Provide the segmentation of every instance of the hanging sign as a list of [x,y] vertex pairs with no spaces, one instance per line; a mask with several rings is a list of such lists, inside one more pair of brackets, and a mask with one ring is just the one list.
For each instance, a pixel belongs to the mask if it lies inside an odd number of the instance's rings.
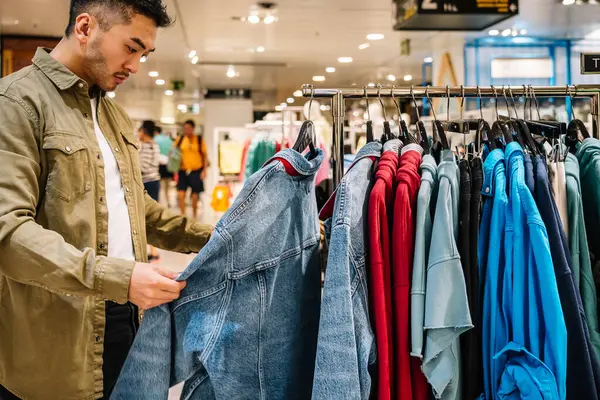
[[478,31],[518,14],[519,7],[518,0],[393,0],[394,8],[395,30],[441,30]]
[[585,75],[590,74],[600,74],[600,53],[581,53],[581,74]]

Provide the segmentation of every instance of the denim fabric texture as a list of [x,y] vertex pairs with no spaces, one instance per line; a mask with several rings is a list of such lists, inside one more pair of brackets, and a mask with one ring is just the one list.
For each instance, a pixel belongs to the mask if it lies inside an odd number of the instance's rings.
[[[558,393],[560,399],[564,399],[566,395],[567,332],[561,306],[556,278],[553,272],[553,264],[547,232],[530,189],[526,183],[523,150],[517,142],[507,144],[505,155],[508,166],[508,186],[510,191],[505,242],[507,250],[503,289],[501,302],[508,329],[510,343],[498,354],[493,357],[501,369],[501,393],[503,389],[503,379],[514,380],[512,369],[517,365],[519,371],[527,370],[527,374],[545,383],[544,387],[552,393]],[[532,359],[538,360],[536,365],[531,364]]]
[[459,335],[473,327],[470,315],[464,276],[457,244],[459,217],[459,170],[452,152],[446,152],[438,168],[439,188],[435,216],[433,223],[431,242],[435,244],[430,247],[427,273],[425,319],[425,351],[423,365],[423,371],[433,389],[436,398],[457,400],[461,399],[460,348]]
[[369,399],[372,387],[372,374],[376,359],[375,337],[370,325],[366,257],[367,248],[366,237],[369,196],[374,174],[374,162],[381,156],[382,145],[376,141],[366,144],[358,153],[353,164],[343,178],[335,193],[329,201],[335,200],[333,215],[326,225],[330,234],[327,270],[325,276],[317,348],[315,372],[312,395],[312,399]]
[[411,290],[411,356],[423,359],[424,337],[425,303],[426,278],[427,267],[431,242],[431,235],[437,197],[437,163],[431,155],[425,154],[421,164],[421,185],[419,189],[417,200],[417,211],[416,228]]
[[185,381],[182,399],[305,399],[311,397],[317,342],[321,293],[319,251],[320,231],[314,189],[315,175],[322,163],[323,153],[319,149],[316,158],[309,160],[297,152],[288,149],[280,152],[247,181],[231,208],[219,221],[209,242],[177,279],[188,282],[177,301],[147,311],[111,399],[124,400],[167,400],[169,386]]

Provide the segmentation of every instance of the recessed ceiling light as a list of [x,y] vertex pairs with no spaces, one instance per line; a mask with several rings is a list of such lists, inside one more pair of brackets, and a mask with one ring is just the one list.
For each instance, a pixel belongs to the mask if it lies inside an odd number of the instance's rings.
[[367,86],[370,87],[375,87],[375,83],[370,82]]
[[562,1],[563,5],[571,5],[575,3],[575,0],[564,0]]
[[403,77],[404,81],[408,81],[407,82],[412,80],[413,79],[412,75],[408,74]]
[[169,96],[173,96],[174,92],[173,90],[165,90],[165,95]]
[[295,99],[292,97],[290,97],[286,99],[287,103],[291,104],[295,102]]
[[511,29],[506,29],[502,31],[502,36],[506,37],[510,35],[511,35],[512,31]]
[[369,48],[370,46],[370,44],[368,43],[364,43],[358,46],[359,51],[360,50],[363,50]]
[[261,53],[265,51],[265,47],[261,46],[259,46],[256,48],[256,52]]
[[427,63],[433,63],[433,57],[426,57],[425,59],[424,57],[424,62]]
[[303,95],[302,91],[301,90],[297,90],[293,92],[293,96],[298,97],[302,97]]
[[519,35],[527,35],[528,31],[525,29],[521,29],[519,33],[521,34]]
[[248,15],[247,21],[252,24],[256,24],[260,22],[260,19],[258,15],[250,15],[249,17]]
[[388,80],[394,82],[392,81],[396,81],[396,76],[392,74],[390,74],[385,78]]
[[166,124],[174,124],[175,122],[175,118],[171,117],[161,117],[160,119],[161,123]]
[[491,36],[498,36],[500,33],[500,31],[496,29],[493,29],[488,32],[488,34]]
[[198,53],[194,50],[191,50],[188,55],[188,56],[190,59],[194,58],[197,54]]
[[512,30],[512,31],[511,33],[513,37],[519,36],[518,35],[518,31],[516,30]]
[[155,82],[157,86],[158,85],[161,86],[165,84],[166,83],[165,80],[161,79],[157,79]]
[[312,80],[316,82],[322,82],[326,80],[325,76],[314,76],[313,75]]
[[156,71],[150,71],[148,75],[151,77],[158,77],[159,75],[160,74]]
[[147,57],[146,56],[142,56],[140,59],[140,60],[141,63],[145,63],[147,61]]
[[270,24],[276,21],[275,17],[271,15],[267,15],[263,20],[264,24]]
[[282,111],[283,109],[284,108],[279,105],[277,105],[276,107],[275,105],[275,110],[278,111]]
[[283,102],[281,104],[280,102],[280,107],[285,108],[287,107],[287,103]]
[[232,78],[236,77],[237,75],[235,68],[233,65],[230,65],[227,69],[226,73],[227,77]]
[[198,56],[195,56],[191,59],[191,63],[195,65],[196,64],[197,64],[199,60]]
[[353,62],[353,58],[351,57],[339,57],[338,60],[339,63],[351,63]]
[[106,93],[109,98],[114,98],[116,96],[115,92],[111,92],[113,91],[109,92]]
[[381,40],[385,38],[384,34],[376,33],[372,33],[367,35],[367,39],[373,41]]
[[333,73],[337,70],[333,67],[327,67],[326,70],[327,73]]

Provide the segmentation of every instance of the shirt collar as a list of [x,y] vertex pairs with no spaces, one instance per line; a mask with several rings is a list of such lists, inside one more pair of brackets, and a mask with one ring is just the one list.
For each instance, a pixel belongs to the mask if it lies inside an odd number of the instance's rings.
[[482,189],[482,195],[490,197],[494,195],[494,176],[496,168],[499,163],[504,163],[505,157],[504,153],[502,149],[496,149],[491,151],[485,160],[483,165],[484,173],[484,183]]
[[510,160],[513,155],[519,155],[523,156],[523,150],[519,143],[517,142],[512,142],[508,143],[504,151],[505,157],[506,160]]

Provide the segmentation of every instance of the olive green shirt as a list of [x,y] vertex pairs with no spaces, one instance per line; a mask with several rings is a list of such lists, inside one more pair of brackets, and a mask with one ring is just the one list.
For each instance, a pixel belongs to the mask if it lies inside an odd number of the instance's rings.
[[[105,299],[124,304],[128,298],[129,281],[135,262],[108,258],[108,211],[105,199],[105,180],[102,154],[95,135],[88,85],[48,54],[48,50],[38,49],[32,65],[0,80],[0,384],[25,400],[57,399],[66,400],[97,399],[103,396],[102,358],[105,322]],[[211,228],[170,212],[158,204],[144,192],[138,152],[139,144],[133,133],[132,123],[124,111],[98,90],[98,123],[112,149],[119,168],[130,220],[135,258],[141,262],[147,261],[147,243],[169,250],[186,253],[199,251],[209,239]]]

